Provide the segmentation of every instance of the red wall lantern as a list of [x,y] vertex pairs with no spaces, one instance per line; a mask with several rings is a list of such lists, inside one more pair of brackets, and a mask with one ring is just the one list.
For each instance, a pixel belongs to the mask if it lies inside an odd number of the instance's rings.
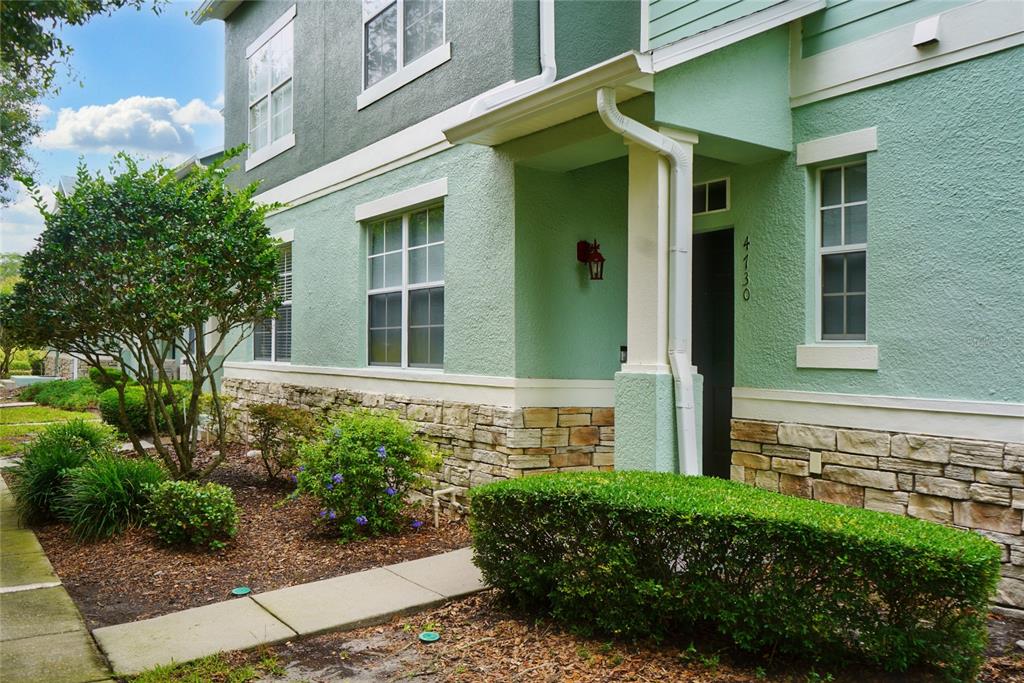
[[596,240],[589,242],[582,240],[577,242],[577,257],[578,261],[587,264],[591,280],[603,280],[603,270],[605,259],[599,249],[600,245]]

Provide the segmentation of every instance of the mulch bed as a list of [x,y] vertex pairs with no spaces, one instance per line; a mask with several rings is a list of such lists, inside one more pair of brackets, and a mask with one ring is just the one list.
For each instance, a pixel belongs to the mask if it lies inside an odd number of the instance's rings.
[[239,533],[229,547],[218,552],[163,547],[148,529],[136,529],[97,543],[79,544],[72,539],[65,524],[51,524],[34,529],[48,557],[91,628],[139,620],[231,598],[229,591],[238,586],[247,586],[257,593],[419,558],[468,546],[471,540],[465,523],[442,520],[441,529],[433,529],[431,512],[421,505],[407,509],[409,523],[415,517],[426,522],[418,531],[407,524],[401,534],[340,544],[312,524],[318,510],[315,501],[301,498],[282,503],[293,488],[288,482],[267,483],[261,468],[245,459],[241,446],[237,447],[209,479],[233,488],[240,513]]
[[[831,681],[838,683],[893,683],[909,681],[939,681],[943,678],[931,672],[886,673],[856,664],[843,667],[814,666],[807,662],[757,657],[732,650],[722,642],[700,637],[660,642],[622,642],[576,636],[551,620],[538,619],[509,608],[493,590],[416,615],[397,618],[386,624],[350,632],[325,634],[270,647],[286,670],[283,680],[317,682],[352,680],[482,683],[522,681],[606,683],[628,681],[660,683],[666,681],[750,683],[762,681],[804,683]],[[1010,683],[1024,681],[1024,654],[1003,654],[1000,650],[989,659],[978,680],[982,683]],[[423,627],[440,631],[441,641],[431,644],[418,643],[417,636]],[[253,661],[254,653],[231,653],[232,662]]]

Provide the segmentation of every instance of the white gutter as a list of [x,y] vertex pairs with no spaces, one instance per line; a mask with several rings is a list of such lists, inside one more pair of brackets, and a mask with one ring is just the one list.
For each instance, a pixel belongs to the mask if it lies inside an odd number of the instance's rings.
[[642,146],[666,157],[670,163],[669,212],[670,247],[669,268],[669,329],[668,352],[675,390],[677,447],[680,474],[701,474],[702,464],[698,454],[696,439],[694,395],[690,360],[692,287],[690,278],[692,231],[692,169],[687,152],[678,142],[624,115],[617,109],[615,88],[602,87],[597,90],[597,109],[601,118],[609,129]]
[[535,91],[553,83],[556,77],[555,42],[555,17],[554,0],[539,0],[540,65],[542,71],[537,75],[523,81],[511,84],[498,92],[483,96],[474,102],[470,110],[470,118],[482,114],[494,108]]

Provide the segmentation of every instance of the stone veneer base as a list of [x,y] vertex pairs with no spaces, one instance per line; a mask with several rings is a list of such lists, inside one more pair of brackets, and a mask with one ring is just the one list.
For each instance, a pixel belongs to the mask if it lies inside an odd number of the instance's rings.
[[399,395],[361,392],[332,388],[266,382],[228,377],[223,384],[223,393],[233,398],[245,417],[248,405],[271,402],[308,408],[326,413],[359,408],[386,409],[415,424],[417,432],[440,449],[443,455],[442,469],[431,477],[433,490],[456,487],[458,497],[463,498],[468,488],[496,480],[560,471],[585,471],[612,470],[614,463],[614,409],[599,407],[543,407],[515,408],[416,398]]
[[915,517],[981,533],[1002,546],[1002,576],[995,599],[996,603],[1024,609],[1024,444],[901,433],[858,430],[811,425],[733,419],[732,424],[731,479],[781,493]]

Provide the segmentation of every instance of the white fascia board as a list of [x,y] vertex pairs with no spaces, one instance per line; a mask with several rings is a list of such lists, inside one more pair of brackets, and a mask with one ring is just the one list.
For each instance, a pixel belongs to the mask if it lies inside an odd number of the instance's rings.
[[357,111],[366,107],[450,60],[451,56],[451,42],[446,42],[385,78],[366,89],[357,96],[356,103]]
[[354,211],[355,222],[360,222],[415,208],[448,195],[448,186],[447,177],[445,177],[371,201],[357,205]]
[[796,157],[796,165],[810,165],[874,151],[877,151],[877,127],[870,127],[833,136],[811,140],[797,144]]
[[837,343],[832,344],[820,343],[822,344],[801,345],[796,347],[796,364],[798,368],[845,369],[868,370],[878,370],[878,349],[877,345]]
[[788,0],[708,30],[652,50],[652,60],[654,71],[659,72],[783,25],[787,24],[826,7],[826,0]]
[[793,30],[791,37],[790,103],[795,107],[841,95],[982,56],[1024,44],[1024,2],[1001,0],[980,0],[936,14],[940,18],[937,42],[914,47],[915,29],[921,22],[914,22],[801,59],[799,31]]
[[798,391],[737,387],[732,390],[733,418],[787,422],[857,429],[863,429],[998,441],[1024,442],[1024,403],[967,401]]
[[208,20],[213,19],[225,20],[237,7],[241,5],[242,0],[204,0],[192,15],[192,20],[197,26]]
[[296,5],[292,5],[259,36],[246,47],[245,58],[248,59],[260,48],[284,28],[296,15]]
[[435,370],[397,369],[379,367],[357,368],[341,368],[266,362],[224,362],[224,377],[348,390],[379,394],[392,394],[419,398],[511,407],[552,407],[569,406],[614,407],[614,380],[531,379],[451,374]]

